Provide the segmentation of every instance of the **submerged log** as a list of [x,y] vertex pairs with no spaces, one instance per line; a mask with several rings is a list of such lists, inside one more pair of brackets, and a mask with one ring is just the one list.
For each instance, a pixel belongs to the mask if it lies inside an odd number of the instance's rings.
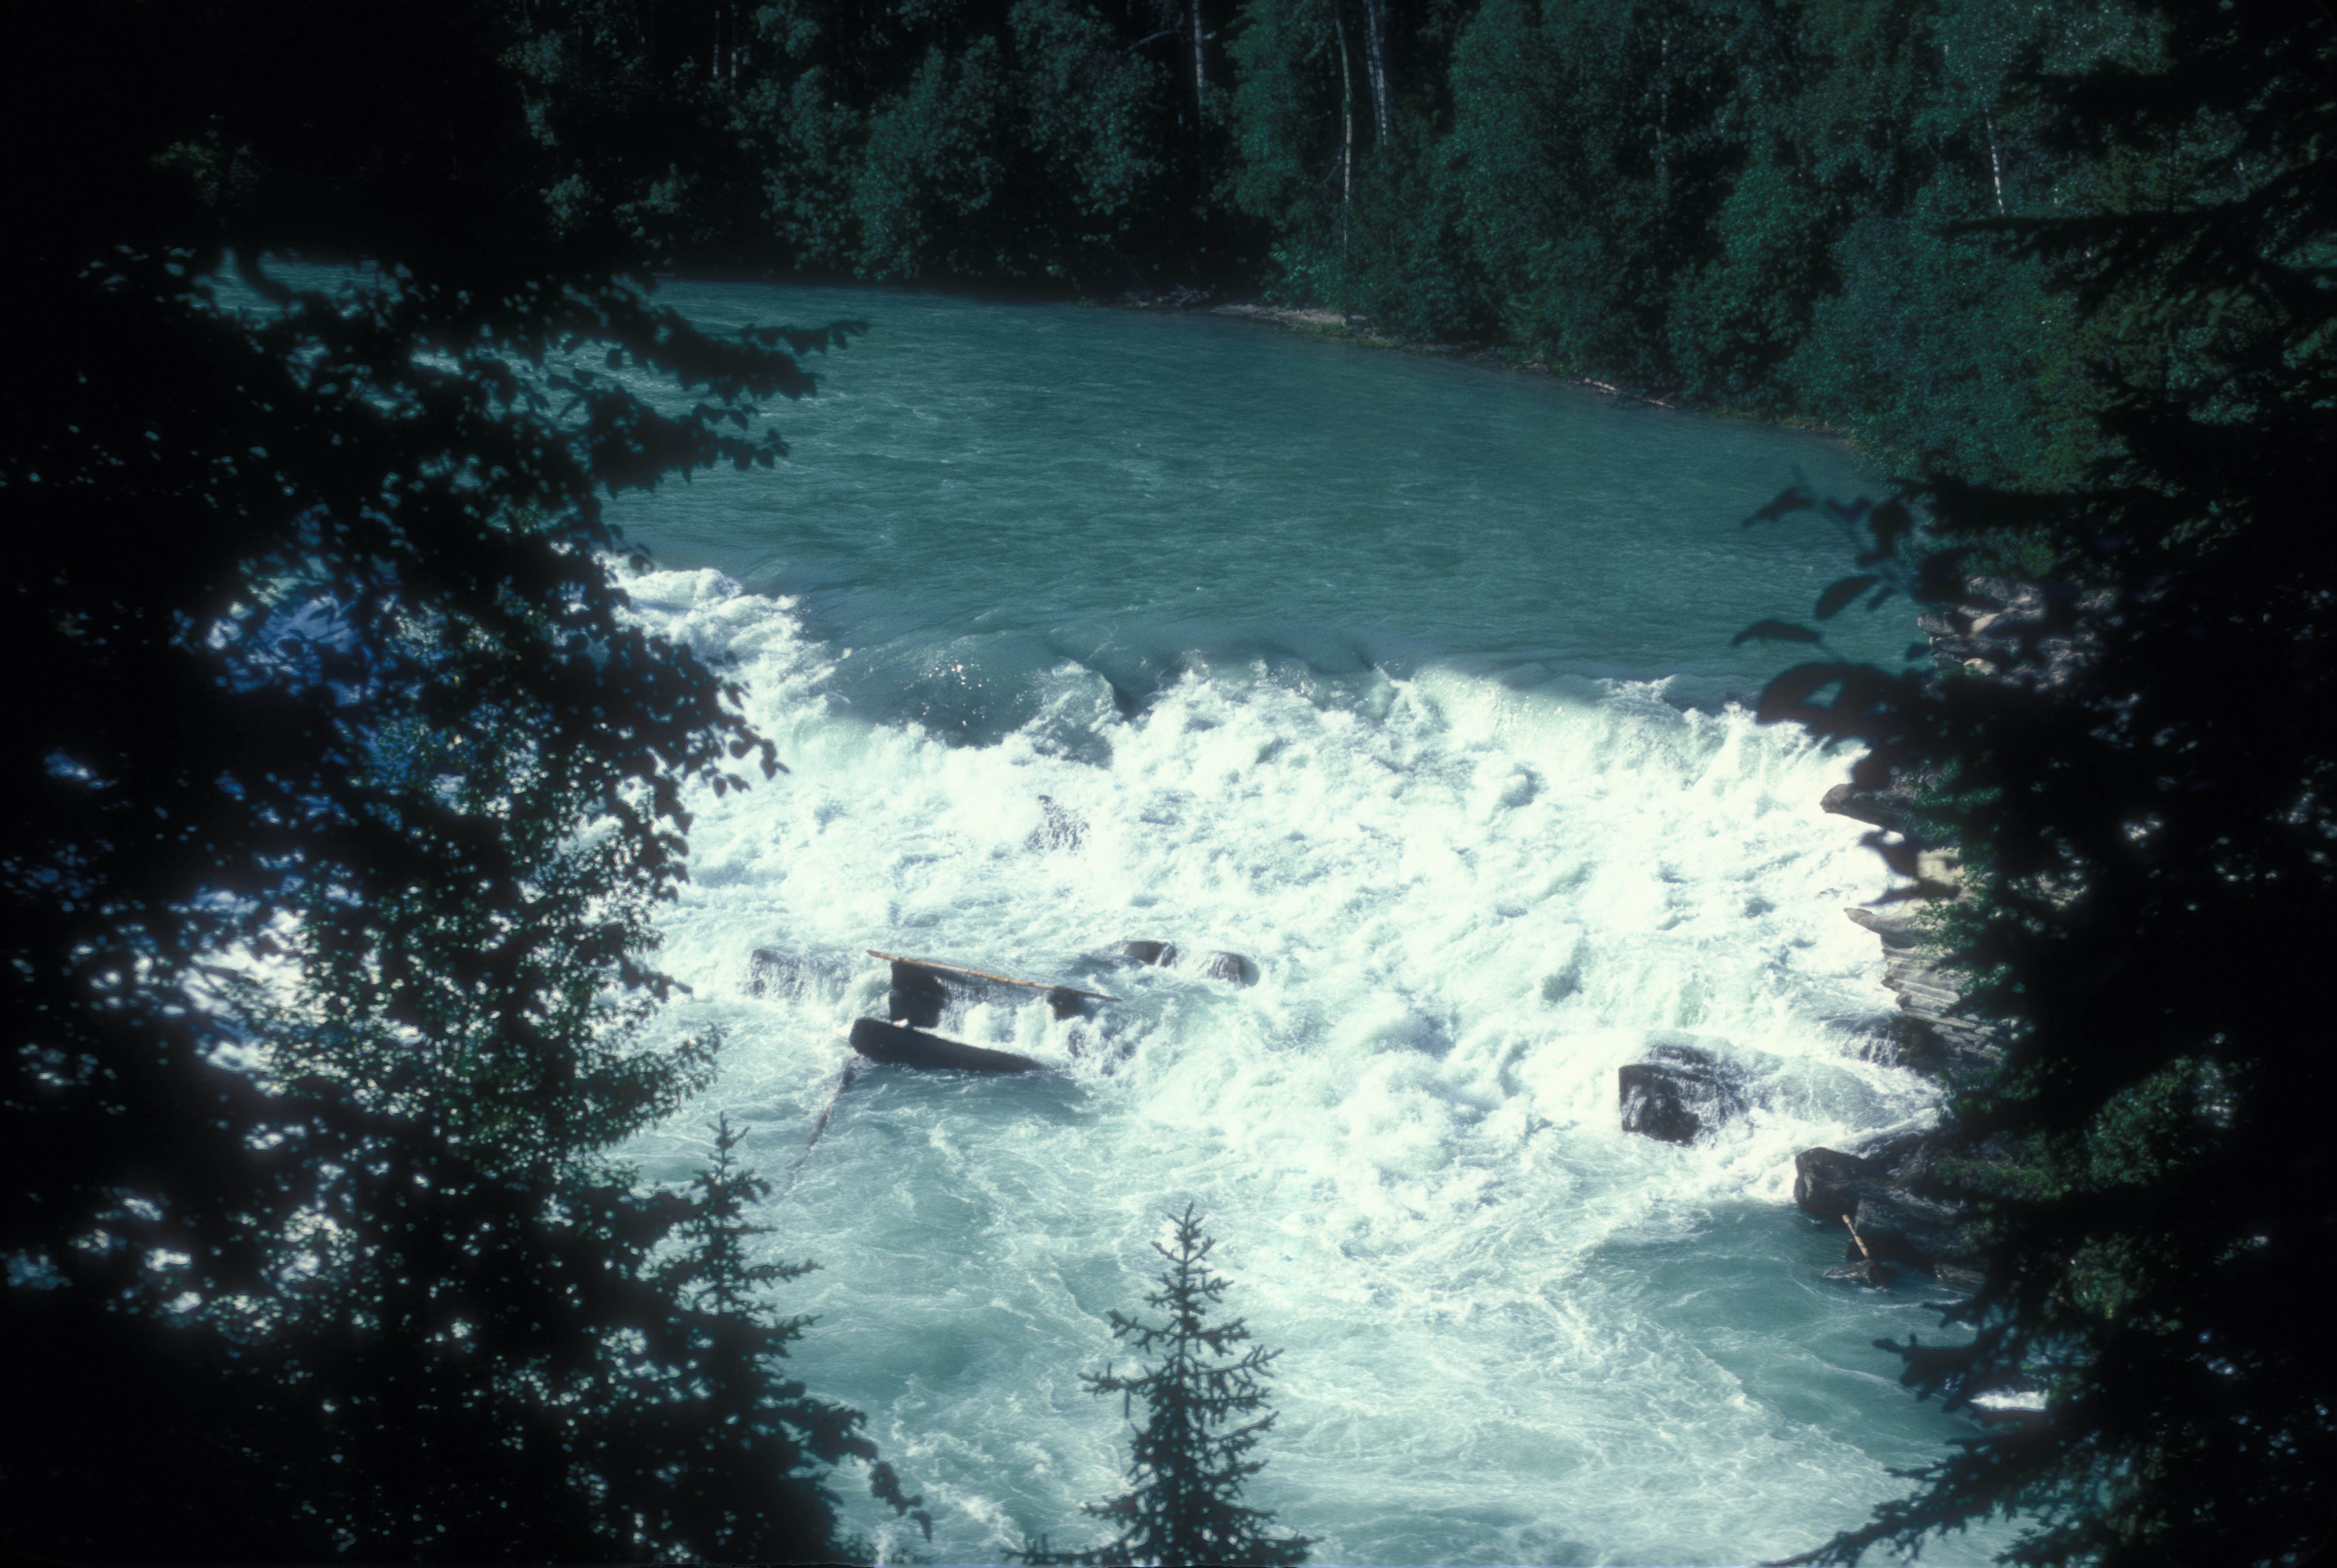
[[1041,1069],[1041,1064],[1026,1057],[957,1042],[865,1017],[854,1022],[848,1041],[856,1052],[875,1061],[924,1069],[948,1069],[995,1073],[1020,1073]]

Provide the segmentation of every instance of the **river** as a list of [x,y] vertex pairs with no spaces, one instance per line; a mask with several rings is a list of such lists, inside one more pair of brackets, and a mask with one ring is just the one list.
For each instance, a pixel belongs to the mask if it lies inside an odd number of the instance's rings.
[[[1790,1206],[1792,1153],[1920,1125],[1936,1092],[1879,1048],[1891,1007],[1875,940],[1843,915],[1886,885],[1858,825],[1817,809],[1850,760],[1752,723],[1742,705],[1782,656],[1729,638],[1752,619],[1802,617],[1849,550],[1816,525],[1738,526],[1794,476],[1845,497],[1874,482],[1824,438],[1618,403],[1559,382],[1214,319],[900,295],[676,282],[661,297],[705,326],[865,317],[875,330],[822,360],[820,396],[770,411],[793,451],[777,473],[707,473],[615,511],[655,565],[628,586],[650,624],[733,665],[790,774],[694,805],[690,884],[662,920],[664,966],[691,987],[657,1027],[726,1031],[719,1082],[631,1152],[651,1179],[685,1180],[727,1112],[775,1189],[760,1217],[770,1255],[818,1262],[777,1304],[816,1317],[794,1359],[813,1391],[853,1405],[935,1518],[930,1546],[838,1475],[853,1522],[890,1553],[989,1563],[1032,1534],[1079,1547],[1105,1535],[1079,1508],[1122,1489],[1127,1424],[1079,1378],[1128,1361],[1105,1314],[1142,1310],[1166,1214],[1191,1203],[1216,1240],[1227,1310],[1282,1355],[1250,1496],[1334,1563],[1704,1563],[1784,1556],[1854,1523],[1970,1427],[1902,1390],[1877,1338],[1937,1329],[1921,1291],[1869,1292],[1821,1277],[1843,1243]],[[1040,1007],[977,1006],[951,1032],[1049,1064],[1020,1078],[864,1069],[839,1096],[851,1019],[885,1009],[886,970],[871,948],[1085,987],[1120,998],[1069,1021]],[[1664,1041],[1700,1044],[1741,1064],[1757,1089],[1751,1114],[1685,1149],[1618,1130],[1615,1070]],[[1893,657],[1911,628],[1893,615],[1845,627],[1845,652]],[[1129,968],[1108,956],[1129,938],[1176,942],[1178,965]],[[748,984],[758,948],[800,963],[801,986]],[[1211,949],[1253,959],[1255,986],[1200,974]],[[1946,1560],[1980,1561],[2000,1543],[1972,1535]]]

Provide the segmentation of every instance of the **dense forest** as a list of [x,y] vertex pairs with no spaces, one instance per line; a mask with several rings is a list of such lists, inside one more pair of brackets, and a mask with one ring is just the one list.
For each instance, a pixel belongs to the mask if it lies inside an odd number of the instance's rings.
[[810,275],[1064,289],[1103,299],[1208,287],[1340,309],[1397,338],[1481,345],[1629,389],[1750,414],[1822,420],[1897,458],[1939,457],[1970,479],[2049,487],[2071,482],[2096,452],[2097,369],[2153,377],[2177,346],[2119,329],[2132,300],[2080,318],[2034,258],[1954,233],[1953,225],[2079,210],[2140,209],[2233,178],[2214,122],[2168,128],[2156,145],[2088,146],[2049,135],[2049,82],[2103,65],[2146,72],[2163,63],[2166,26],[2122,0],[945,0],[905,5],[797,0],[758,6],[654,0],[546,0],[531,7],[521,62],[533,87],[534,127],[562,160],[552,199],[565,224],[614,229],[673,258]]
[[[1136,296],[1243,288],[1716,407],[1834,423],[1921,473],[1898,498],[1840,511],[1873,542],[1811,618],[1888,590],[1971,621],[2004,610],[1968,579],[1972,550],[2020,541],[2044,609],[1995,672],[1806,664],[1770,687],[1764,715],[1866,745],[1863,784],[1920,783],[1925,831],[1961,848],[1971,896],[1937,930],[2008,1029],[2005,1063],[1949,1108],[1990,1270],[1946,1345],[1902,1345],[1911,1382],[1951,1399],[2009,1370],[2046,1386],[2042,1420],[1966,1444],[1821,1553],[1837,1562],[2018,1511],[2033,1563],[2299,1563],[2329,1536],[2337,1404],[2311,1268],[2337,1241],[2326,1141],[2327,1023],[2296,998],[2337,916],[2337,573],[2320,517],[2337,482],[2337,24],[2327,7],[1726,0],[1249,0],[1249,4],[438,3],[380,13],[253,0],[196,9],[95,0],[27,23],[0,97],[20,178],[5,285],[51,329],[22,337],[0,482],[18,530],[5,649],[19,681],[4,765],[21,813],[0,855],[6,1334],[22,1353],[0,1470],[13,1543],[63,1560],[777,1560],[866,1553],[839,1532],[839,1474],[914,1518],[917,1502],[844,1409],[788,1376],[787,1263],[748,1261],[758,1182],[722,1127],[694,1187],[649,1190],[615,1152],[706,1082],[719,1040],[649,1049],[639,1027],[664,997],[654,916],[686,871],[687,790],[768,786],[780,764],[719,671],[626,619],[604,501],[714,463],[770,464],[782,449],[754,423],[846,328],[709,339],[644,289],[676,265]],[[291,254],[365,260],[338,292],[299,290],[269,268]],[[702,390],[688,414],[660,414],[598,365]]]

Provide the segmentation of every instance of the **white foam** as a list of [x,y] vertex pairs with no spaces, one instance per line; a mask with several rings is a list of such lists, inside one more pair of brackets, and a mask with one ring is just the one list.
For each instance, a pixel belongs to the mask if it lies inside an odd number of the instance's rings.
[[[814,1388],[869,1410],[872,1433],[934,1506],[942,1561],[993,1560],[1026,1530],[1086,1542],[1078,1504],[1120,1488],[1121,1422],[1076,1379],[1115,1356],[1103,1313],[1139,1307],[1161,1213],[1198,1203],[1255,1332],[1284,1351],[1269,1468],[1253,1491],[1332,1562],[1743,1560],[1804,1548],[1900,1487],[1884,1471],[1936,1453],[1943,1418],[1895,1388],[1872,1339],[1930,1320],[1817,1279],[1833,1238],[1805,1237],[1786,1208],[1793,1151],[1919,1119],[1932,1091],[1871,1051],[1888,1007],[1874,940],[1842,916],[1885,882],[1857,827],[1816,807],[1849,763],[1743,714],[1679,712],[1655,687],[1526,683],[1442,667],[1331,689],[1264,667],[1192,670],[1130,720],[1100,679],[1071,665],[1046,675],[1041,716],[995,746],[969,748],[861,716],[829,686],[843,650],[806,638],[787,603],[743,594],[714,572],[666,572],[628,585],[650,624],[740,663],[751,716],[794,772],[741,794],[693,802],[692,882],[662,924],[666,966],[694,989],[661,1027],[724,1026],[731,1037],[720,1084],[640,1150],[653,1176],[685,1176],[717,1108],[756,1127],[748,1146],[768,1175],[788,1170],[845,1064],[849,1019],[883,1008],[885,950],[1088,985],[1126,998],[1093,1020],[1054,1021],[1042,1008],[975,1008],[958,1032],[1058,1066],[1044,1078],[976,1081],[884,1069],[863,1075],[772,1210],[777,1251],[824,1263],[783,1305],[823,1315],[798,1354]],[[1751,1113],[1687,1150],[1620,1133],[1615,1073],[1654,1040],[1691,1038],[1745,1066],[1755,1091]],[[836,979],[795,996],[746,994],[751,951],[767,945],[832,963]],[[1107,969],[1083,958],[1131,937],[1176,941],[1179,968]],[[1210,948],[1247,953],[1262,975],[1247,990],[1199,978],[1193,959]],[[1075,847],[1045,848],[1043,794],[1083,826]],[[1052,739],[1070,726],[1092,740],[1071,755]]]

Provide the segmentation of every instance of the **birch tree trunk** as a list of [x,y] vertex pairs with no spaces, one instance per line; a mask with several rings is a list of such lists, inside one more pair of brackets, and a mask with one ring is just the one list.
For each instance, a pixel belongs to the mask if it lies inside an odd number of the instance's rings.
[[1992,111],[1983,108],[1983,121],[1988,138],[1992,182],[1996,209],[2000,216],[2004,215],[2005,206],[2002,192],[2000,154],[1992,120]]
[[1385,35],[1388,24],[1384,0],[1364,0],[1363,7],[1365,34],[1365,52],[1374,117],[1374,148],[1384,147],[1392,131],[1392,108]]
[[1335,5],[1334,16],[1338,45],[1342,112],[1341,151],[1341,198],[1339,229],[1343,259],[1347,254],[1354,147],[1353,97],[1354,70],[1343,12]]
[[1206,41],[1202,0],[1191,0],[1191,41],[1194,100],[1194,131],[1201,255],[1208,254],[1208,212],[1209,199],[1207,118]]

